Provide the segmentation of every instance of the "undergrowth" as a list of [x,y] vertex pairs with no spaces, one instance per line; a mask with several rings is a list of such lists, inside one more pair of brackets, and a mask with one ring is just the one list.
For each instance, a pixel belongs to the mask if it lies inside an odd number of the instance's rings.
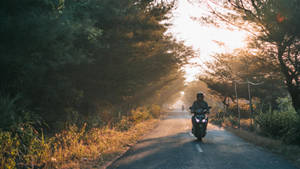
[[152,127],[155,121],[154,117],[159,117],[160,111],[158,106],[153,106],[149,108],[143,107],[132,110],[129,117],[123,116],[118,122],[113,125],[97,128],[88,128],[88,122],[79,127],[75,125],[70,125],[64,130],[51,137],[46,137],[43,132],[35,129],[32,125],[24,123],[17,126],[15,131],[6,131],[0,130],[0,168],[6,169],[23,168],[55,168],[59,169],[64,168],[79,168],[84,163],[91,161],[96,161],[97,165],[101,165],[105,161],[107,157],[118,154],[126,149],[130,145],[134,143],[148,129]]

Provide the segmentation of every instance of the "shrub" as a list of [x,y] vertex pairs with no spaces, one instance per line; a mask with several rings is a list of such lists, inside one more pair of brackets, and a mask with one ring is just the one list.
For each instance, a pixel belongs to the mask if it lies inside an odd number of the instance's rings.
[[287,133],[283,139],[286,143],[288,143],[300,145],[300,119],[299,117],[296,123],[294,123],[294,125],[292,127]]
[[223,122],[223,119],[219,118],[211,118],[210,121],[211,123],[221,126]]
[[[244,101],[240,101],[239,103],[240,115],[241,118],[249,118],[250,116],[250,107],[248,103]],[[237,105],[236,103],[232,103],[228,108],[229,111],[232,116],[238,117]],[[254,110],[256,109],[256,107],[254,104],[252,105]]]
[[132,126],[132,122],[128,120],[129,119],[125,116],[122,116],[122,119],[117,123],[116,124],[115,128],[120,131],[126,131]]
[[237,126],[238,126],[238,119],[237,118],[233,116],[229,116],[228,119],[228,120],[230,123],[232,127]]
[[8,130],[9,128],[17,123],[18,123],[19,118],[19,114],[22,110],[16,105],[16,103],[20,98],[20,96],[13,97],[13,98],[7,95],[1,94],[0,97],[0,128],[3,129]]
[[159,105],[157,105],[153,104],[152,106],[151,104],[150,111],[151,115],[156,118],[158,118],[159,117],[161,113],[161,109]]
[[293,108],[291,104],[291,102],[289,98],[281,98],[277,99],[277,101],[279,110],[270,111],[266,113],[261,112],[256,116],[255,121],[259,126],[259,128],[263,134],[277,138],[281,139],[288,143],[297,143],[297,141],[299,145],[300,135],[300,119],[296,112]]
[[139,107],[135,109],[134,108],[131,112],[131,116],[130,119],[133,123],[137,124],[135,123],[139,123],[148,119],[152,118],[152,117],[149,111],[146,107]]
[[273,112],[265,113],[261,113],[256,117],[256,121],[260,128],[262,132],[263,132],[268,135],[278,138],[283,137],[290,129],[292,124],[295,123],[296,115],[297,114],[293,114],[290,112],[283,112],[275,111]]

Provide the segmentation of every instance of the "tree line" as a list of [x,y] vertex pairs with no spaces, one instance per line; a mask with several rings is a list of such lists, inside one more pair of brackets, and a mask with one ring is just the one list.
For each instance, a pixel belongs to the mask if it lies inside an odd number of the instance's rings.
[[[211,90],[219,95],[222,100],[224,106],[225,114],[223,112],[218,114],[216,122],[220,124],[227,123],[234,127],[240,127],[240,117],[244,119],[244,127],[251,130],[256,130],[257,133],[272,137],[284,141],[285,143],[300,144],[300,85],[300,53],[299,38],[300,22],[299,18],[300,14],[300,2],[296,0],[229,0],[223,1],[211,0],[209,1],[203,1],[199,4],[206,6],[210,14],[199,19],[200,22],[229,29],[242,30],[248,33],[247,47],[241,49],[237,49],[232,52],[222,53],[214,55],[214,60],[206,65],[205,75],[198,78],[206,83]],[[250,127],[246,122],[250,119]],[[238,102],[239,99],[243,101]]]
[[[300,14],[299,10],[300,4],[298,0],[260,0],[220,1],[211,0],[206,3],[211,15],[199,19],[203,22],[213,24],[219,26],[223,26],[236,29],[243,30],[249,33],[248,47],[244,49],[239,49],[231,53],[217,54],[215,57],[215,62],[208,64],[209,69],[206,73],[211,77],[207,78],[203,77],[209,84],[212,87],[223,94],[224,98],[224,104],[227,97],[235,98],[233,87],[234,82],[243,82],[247,81],[256,82],[265,82],[261,85],[254,88],[256,97],[260,98],[266,103],[276,107],[276,101],[277,97],[282,97],[288,93],[292,100],[292,104],[296,111],[300,113],[300,62],[299,29],[300,25],[299,18]],[[238,88],[244,88],[239,91],[242,97],[247,98],[247,88],[245,91],[245,85]],[[224,86],[222,89],[220,86]]]
[[105,123],[105,118],[100,116],[107,110],[112,118],[117,113],[125,114],[133,108],[141,105],[160,104],[170,98],[183,87],[183,78],[180,67],[193,52],[166,32],[169,25],[170,11],[177,3],[152,0],[60,0],[10,0],[0,2],[0,13],[1,23],[0,34],[1,38],[0,45],[0,93],[0,128],[6,130],[19,123],[28,122],[38,125],[46,126],[50,129],[59,129],[66,121],[81,122],[95,119],[99,117],[99,123]]

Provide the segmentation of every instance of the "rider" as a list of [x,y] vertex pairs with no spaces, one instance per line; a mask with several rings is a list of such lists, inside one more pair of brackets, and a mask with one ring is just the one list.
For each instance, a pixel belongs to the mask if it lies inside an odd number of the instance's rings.
[[[190,107],[192,113],[194,112],[198,109],[207,109],[208,107],[207,101],[206,103],[204,100],[204,94],[200,92],[201,93],[197,93],[197,100],[195,101],[194,102],[192,106],[193,107]],[[193,133],[194,125],[196,124],[194,116],[193,115],[192,120],[193,127],[192,131]],[[206,122],[205,131],[206,131],[207,124]]]

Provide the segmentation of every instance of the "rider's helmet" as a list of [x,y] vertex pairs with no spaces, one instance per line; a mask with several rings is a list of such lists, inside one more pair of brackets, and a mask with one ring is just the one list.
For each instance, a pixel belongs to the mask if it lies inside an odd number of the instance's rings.
[[197,94],[197,99],[200,98],[204,98],[204,94],[200,92],[198,93]]

